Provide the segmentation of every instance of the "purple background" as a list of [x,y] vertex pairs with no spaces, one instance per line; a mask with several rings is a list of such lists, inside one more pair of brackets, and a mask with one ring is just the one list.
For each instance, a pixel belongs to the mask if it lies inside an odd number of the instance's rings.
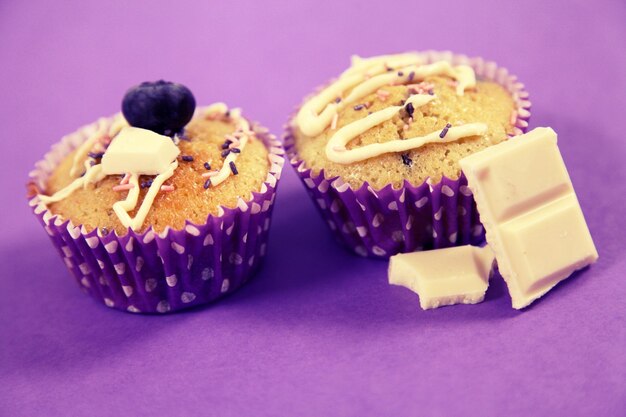
[[[0,416],[233,415],[350,415],[617,416],[626,414],[626,282],[624,189],[626,60],[626,4],[622,1],[433,2],[237,1],[135,3],[128,9],[124,1],[26,2],[0,0],[0,44],[2,187],[0,307]],[[524,312],[514,311],[502,281],[493,282],[484,304],[421,311],[414,293],[386,284],[386,262],[356,258],[336,245],[288,165],[278,195],[267,263],[262,271],[246,288],[210,307],[165,317],[150,317],[119,313],[96,304],[79,291],[26,205],[23,185],[32,166],[60,136],[100,116],[116,112],[125,89],[141,80],[167,78],[188,84],[201,104],[222,100],[238,105],[277,134],[290,112],[305,94],[347,66],[350,53],[367,55],[426,48],[451,50],[492,59],[515,72],[527,86],[533,103],[531,126],[552,126],[559,134],[560,146],[600,254],[600,262],[568,280]]]

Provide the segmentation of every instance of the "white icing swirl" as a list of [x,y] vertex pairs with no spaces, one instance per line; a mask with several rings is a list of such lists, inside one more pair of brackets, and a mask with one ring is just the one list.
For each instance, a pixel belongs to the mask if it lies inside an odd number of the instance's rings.
[[98,121],[98,126],[95,132],[83,143],[77,149],[73,159],[73,163],[69,173],[71,177],[76,177],[82,173],[80,171],[81,161],[84,161],[84,166],[87,171],[90,165],[90,159],[85,160],[91,150],[100,143],[106,142],[107,144],[120,132],[122,128],[129,125],[121,113],[118,113],[110,125],[107,118],[100,118]]
[[[61,201],[80,188],[101,181],[109,175],[126,175],[128,193],[125,199],[114,203],[112,208],[123,226],[136,231],[141,228],[154,201],[164,182],[173,175],[178,166],[176,158],[167,166],[158,166],[158,159],[153,152],[157,152],[164,158],[170,158],[180,152],[173,153],[165,147],[157,145],[158,138],[144,137],[142,145],[146,151],[138,155],[144,159],[142,166],[150,166],[149,175],[156,174],[134,218],[130,217],[129,213],[138,205],[140,190],[139,177],[148,171],[132,170],[138,156],[132,139],[138,142],[141,136],[150,135],[165,138],[170,148],[174,147],[169,138],[137,128],[130,128],[122,116],[118,115],[110,126],[105,118],[99,120],[95,132],[77,149],[70,172],[70,176],[75,176],[82,163],[85,167],[84,176],[75,179],[68,185],[50,196],[39,194],[39,199],[46,204]],[[235,121],[236,129],[232,135],[240,152],[231,152],[225,157],[223,165],[219,171],[213,172],[209,180],[214,187],[233,175],[233,165],[247,143],[254,135],[247,120],[241,116],[241,110],[237,108],[229,110],[225,103],[217,103],[207,107],[204,111],[207,117],[228,115]],[[103,147],[105,142],[109,143],[114,136],[118,145],[114,156],[112,151],[106,156],[114,159],[106,174],[103,164],[94,164],[93,158],[88,158],[88,154],[99,142]],[[129,139],[127,135],[135,135],[123,145],[120,141]],[[106,164],[105,157],[101,160]],[[123,128],[125,133],[120,134]]]
[[[175,158],[173,162],[167,163],[179,154],[178,148],[172,143],[170,138],[142,129],[130,127],[125,127],[125,123],[113,122],[111,128],[106,128],[106,119],[100,119],[96,133],[90,136],[78,149],[76,155],[81,154],[86,157],[84,150],[89,149],[105,135],[113,132],[114,139],[111,143],[100,164],[92,165],[89,157],[85,162],[86,171],[83,176],[75,179],[68,185],[50,196],[39,194],[39,199],[46,204],[60,201],[66,198],[81,187],[85,187],[89,184],[98,182],[110,175],[126,174],[128,178],[129,190],[126,199],[113,204],[113,209],[122,225],[136,231],[141,228],[158,192],[165,181],[171,177],[179,164]],[[135,217],[131,218],[127,213],[135,208],[138,202],[140,188],[138,180],[139,176],[148,172],[152,174],[157,174],[149,188]],[[144,151],[139,156],[136,151],[137,145],[133,142],[138,142]],[[143,159],[143,168],[132,168],[137,166],[137,158]],[[160,159],[166,158],[167,165],[159,167]],[[107,166],[107,158],[112,161]],[[85,143],[90,143],[87,148]],[[72,161],[76,163],[76,157]]]
[[220,170],[216,172],[212,172],[209,180],[212,186],[217,186],[233,174],[231,164],[234,164],[238,157],[245,147],[250,137],[254,135],[247,120],[241,116],[241,108],[228,109],[227,105],[223,103],[215,103],[205,109],[205,117],[220,116],[224,116],[227,114],[235,121],[236,129],[233,135],[238,141],[238,145],[239,153],[231,152],[226,156]]
[[129,227],[133,230],[138,230],[142,226],[153,203],[155,198],[164,182],[171,177],[178,166],[178,163],[175,159],[170,165],[168,169],[155,177],[146,194],[134,218],[129,217],[128,212],[133,210],[137,206],[140,188],[138,180],[139,175],[133,172],[129,179],[129,184],[134,185],[130,189],[125,200],[114,203],[112,207],[118,218],[124,227]]
[[[449,127],[442,139],[440,131],[436,131],[424,136],[394,140],[382,143],[375,143],[347,150],[346,145],[353,139],[371,128],[395,116],[404,106],[392,106],[376,112],[356,122],[348,124],[337,131],[330,139],[325,149],[327,158],[332,161],[343,164],[348,164],[363,160],[383,154],[393,152],[402,152],[417,148],[429,143],[441,143],[455,141],[461,138],[471,136],[483,134],[487,131],[487,125],[480,123],[472,123],[456,127]],[[421,106],[433,100],[437,96],[425,95],[411,95],[406,103],[410,103],[417,107]]]
[[107,176],[102,173],[102,167],[99,165],[89,166],[83,176],[74,180],[68,185],[54,194],[50,196],[39,194],[39,199],[46,204],[60,201],[66,198],[81,187],[85,187],[89,184],[99,182]]
[[[475,74],[472,68],[466,65],[452,66],[448,61],[440,61],[426,65],[418,54],[409,54],[388,55],[365,59],[352,57],[352,66],[342,74],[338,79],[305,103],[299,111],[295,119],[296,124],[303,134],[309,136],[317,136],[330,126],[336,125],[338,115],[341,110],[385,86],[412,83],[430,76],[443,75],[456,79],[456,94],[463,95],[466,89],[476,86]],[[347,150],[346,146],[351,140],[371,128],[393,117],[404,106],[391,106],[347,125],[338,130],[330,139],[326,146],[326,157],[335,163],[348,164],[391,152],[400,152],[421,147],[428,143],[454,141],[464,137],[486,133],[487,127],[484,123],[474,123],[461,126],[450,127],[443,138],[439,137],[440,130],[424,136],[372,144],[353,149]],[[405,104],[411,103],[416,107],[424,105],[436,97],[418,94],[409,96]],[[348,95],[343,97],[348,90]]]

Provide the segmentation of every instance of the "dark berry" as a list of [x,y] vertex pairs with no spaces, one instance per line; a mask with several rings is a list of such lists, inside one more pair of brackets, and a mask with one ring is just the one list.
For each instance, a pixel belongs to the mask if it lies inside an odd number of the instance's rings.
[[180,132],[185,125],[192,119],[196,104],[194,96],[188,88],[180,84],[160,80],[155,82],[144,82],[128,90],[123,99],[122,106],[123,115],[131,126],[148,129],[160,134]]

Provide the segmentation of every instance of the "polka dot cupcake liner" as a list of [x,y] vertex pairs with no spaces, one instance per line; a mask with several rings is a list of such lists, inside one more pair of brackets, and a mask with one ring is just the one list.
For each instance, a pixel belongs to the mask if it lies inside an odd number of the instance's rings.
[[[339,177],[328,176],[322,169],[316,176],[297,153],[294,140],[293,123],[289,123],[284,134],[284,146],[289,160],[336,239],[360,256],[386,259],[394,254],[422,250],[470,244],[481,244],[484,240],[484,232],[471,191],[463,174],[457,179],[443,178],[438,184],[432,184],[429,180],[417,186],[405,181],[402,187],[395,189],[390,185],[380,189],[374,189],[366,181],[359,189],[353,189]],[[481,58],[472,58],[447,52],[428,51],[420,53],[428,63],[444,60],[456,65],[465,64],[473,68],[478,78],[497,82],[510,92],[517,106],[514,115],[515,135],[524,133],[528,126],[531,104],[524,86],[508,70]]]
[[[29,204],[71,273],[83,291],[109,307],[135,313],[168,313],[211,302],[241,287],[257,270],[266,254],[268,236],[276,190],[284,162],[283,151],[278,140],[261,127],[253,126],[258,138],[264,142],[269,151],[270,170],[259,192],[253,192],[250,201],[240,200],[235,208],[219,207],[219,215],[209,215],[205,224],[186,223],[182,230],[167,229],[158,234],[150,228],[142,233],[130,231],[125,236],[119,236],[114,231],[104,235],[100,229],[87,231],[85,227],[54,214],[35,196],[29,200]],[[91,124],[64,138],[36,165],[36,169],[30,173],[30,185],[42,191],[49,176],[62,159],[94,132],[98,124]]]

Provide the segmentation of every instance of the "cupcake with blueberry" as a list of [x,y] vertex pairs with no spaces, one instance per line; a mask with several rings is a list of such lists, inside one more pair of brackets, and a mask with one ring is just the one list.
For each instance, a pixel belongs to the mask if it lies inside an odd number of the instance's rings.
[[530,102],[522,84],[505,69],[479,58],[470,58],[445,52],[426,52],[382,56],[365,59],[354,56],[351,66],[337,78],[306,99],[288,125],[284,144],[291,162],[319,210],[338,240],[360,255],[385,258],[397,253],[467,244],[479,244],[485,237],[472,196],[457,162],[462,158],[524,131],[528,124]]
[[29,204],[82,289],[107,306],[132,312],[165,313],[209,302],[237,289],[253,275],[265,255],[272,208],[283,161],[282,152],[275,137],[264,128],[246,119],[238,108],[229,108],[222,102],[198,109],[191,91],[183,85],[162,81],[143,83],[127,91],[122,103],[122,113],[101,119],[63,138],[30,173]]

